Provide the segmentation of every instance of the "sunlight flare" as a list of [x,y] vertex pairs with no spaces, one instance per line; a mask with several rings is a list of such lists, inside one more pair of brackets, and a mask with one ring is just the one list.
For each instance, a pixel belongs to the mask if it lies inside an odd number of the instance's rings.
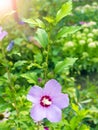
[[12,4],[11,0],[0,0],[0,16],[4,15],[6,13],[10,13],[8,12],[12,11]]

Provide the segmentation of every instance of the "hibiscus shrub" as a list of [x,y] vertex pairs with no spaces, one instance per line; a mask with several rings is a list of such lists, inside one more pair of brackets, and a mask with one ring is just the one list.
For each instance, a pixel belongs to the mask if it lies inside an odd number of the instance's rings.
[[[22,21],[18,21],[4,24],[2,22],[2,27],[0,27],[0,130],[19,130],[17,129],[26,130],[66,130],[91,130],[97,130],[98,126],[98,109],[97,111],[98,103],[98,93],[97,95],[98,87],[97,88],[98,82],[90,83],[89,78],[84,77],[86,82],[75,82],[76,80],[73,74],[76,74],[78,78],[80,71],[84,69],[89,71],[93,68],[88,68],[88,65],[97,68],[97,29],[93,29],[93,26],[88,28],[89,23],[84,21],[80,23],[84,25],[76,24],[66,24],[66,20],[72,12],[72,0],[67,2],[63,1],[56,1],[56,5],[58,3],[56,10],[58,9],[57,13],[53,12],[49,13],[48,10],[51,7],[49,6],[46,11],[52,16],[47,16],[36,18],[32,16],[28,16],[28,18],[22,18]],[[52,4],[52,1],[48,1],[48,5]],[[39,15],[44,14],[41,11]],[[43,7],[39,10],[42,11]],[[36,5],[36,1],[33,3]],[[88,60],[90,61],[88,64]],[[90,33],[93,32],[94,34]]]

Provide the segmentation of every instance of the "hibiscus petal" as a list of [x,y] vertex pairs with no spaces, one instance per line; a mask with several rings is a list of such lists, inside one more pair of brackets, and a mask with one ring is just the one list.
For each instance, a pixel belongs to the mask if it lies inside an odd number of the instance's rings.
[[62,114],[61,110],[57,107],[55,105],[51,105],[50,107],[46,109],[46,117],[49,121],[54,122],[59,122],[61,120]]
[[45,85],[44,92],[44,93],[53,97],[54,95],[61,92],[61,85],[54,79],[49,80]]
[[61,109],[67,107],[68,107],[69,103],[69,99],[67,94],[65,94],[59,93],[61,94],[57,94],[59,95],[55,97],[52,99],[54,105],[55,105]]
[[30,95],[27,95],[27,99],[35,104],[39,103],[39,98],[38,97],[34,97]]
[[43,89],[38,86],[33,86],[30,90],[27,96],[27,99],[32,102],[34,103],[38,103],[40,98],[42,94]]
[[40,121],[46,117],[46,112],[44,107],[41,107],[41,105],[37,104],[31,109],[30,115],[36,122]]

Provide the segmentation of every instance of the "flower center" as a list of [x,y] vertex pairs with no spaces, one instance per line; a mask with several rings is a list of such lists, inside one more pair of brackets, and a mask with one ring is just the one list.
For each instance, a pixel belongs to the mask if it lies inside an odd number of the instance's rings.
[[4,119],[4,116],[1,112],[0,116],[0,120]]
[[40,102],[40,104],[44,107],[49,107],[52,103],[52,102],[50,97],[46,95],[47,96],[42,96]]

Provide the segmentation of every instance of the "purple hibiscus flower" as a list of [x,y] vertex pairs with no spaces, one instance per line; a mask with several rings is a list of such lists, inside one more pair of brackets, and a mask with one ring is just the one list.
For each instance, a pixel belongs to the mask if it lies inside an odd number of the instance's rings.
[[31,117],[37,122],[37,121],[41,121],[42,119],[47,118],[49,121],[54,122],[59,122],[61,120],[62,114],[61,109],[62,109],[68,106],[69,104],[69,99],[67,94],[65,94],[61,93],[61,85],[54,79],[49,80],[47,83],[46,83],[44,88],[42,89],[41,87],[37,86],[36,85],[31,88],[27,96],[27,99],[32,102],[34,103],[30,113]]
[[6,31],[2,31],[2,27],[0,27],[0,42],[7,34],[7,32]]

